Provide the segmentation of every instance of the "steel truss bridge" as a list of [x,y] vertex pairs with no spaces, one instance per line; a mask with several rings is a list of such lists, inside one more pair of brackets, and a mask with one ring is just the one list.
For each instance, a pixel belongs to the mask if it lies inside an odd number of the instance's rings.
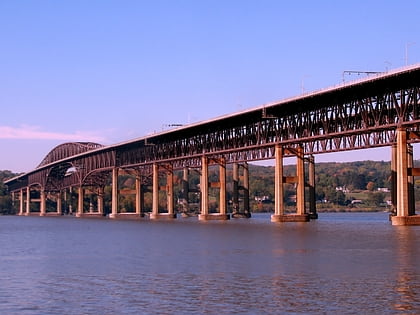
[[[104,187],[112,172],[113,180],[118,179],[118,171],[130,172],[140,178],[151,178],[164,167],[168,171],[189,168],[199,168],[205,177],[208,164],[215,163],[220,165],[244,163],[268,159],[276,159],[276,194],[281,197],[283,183],[293,181],[282,176],[282,160],[284,156],[296,155],[298,159],[322,153],[386,146],[398,147],[398,132],[405,134],[401,150],[395,153],[396,164],[410,159],[410,143],[419,141],[420,111],[420,64],[347,83],[236,113],[117,144],[108,146],[91,143],[65,143],[53,149],[36,169],[14,178],[6,182],[11,192],[20,196],[22,210],[25,200],[23,195],[30,195],[30,189],[36,187],[43,193],[61,192],[70,187]],[[409,177],[417,174],[417,170],[407,164],[405,172],[392,169],[395,174],[404,173],[409,183]],[[276,214],[283,217],[282,202],[276,201]],[[415,216],[415,210],[402,210],[399,216]],[[295,182],[302,186],[301,174],[297,171]],[[207,214],[206,201],[202,200],[202,213]],[[113,213],[118,214],[118,206],[113,204]],[[114,190],[112,198],[118,198],[118,191]],[[302,209],[296,213],[304,214],[306,210]],[[45,202],[41,193],[40,202]],[[219,186],[225,184],[221,178]],[[161,188],[154,187],[155,193]],[[400,153],[404,149],[409,153]],[[27,205],[31,202],[27,196]]]

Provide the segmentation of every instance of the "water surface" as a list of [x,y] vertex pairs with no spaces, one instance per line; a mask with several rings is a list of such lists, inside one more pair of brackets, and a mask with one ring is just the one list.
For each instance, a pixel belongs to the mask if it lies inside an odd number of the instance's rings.
[[199,222],[194,218],[180,218],[171,222],[147,221],[124,221],[101,219],[81,219],[70,217],[29,217],[7,216],[0,217],[0,314],[242,314],[420,314],[420,227],[391,227],[386,213],[330,213],[320,215],[319,220],[306,223],[271,223],[268,215],[255,215],[250,219],[235,219],[225,222]]

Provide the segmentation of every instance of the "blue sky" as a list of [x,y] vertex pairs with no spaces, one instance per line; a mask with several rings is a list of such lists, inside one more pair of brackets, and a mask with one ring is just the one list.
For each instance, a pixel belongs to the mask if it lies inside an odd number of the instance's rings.
[[[268,103],[343,82],[343,70],[382,71],[420,62],[420,3],[416,1],[354,1],[196,0],[156,0],[152,1],[110,0],[36,0],[0,0],[0,149],[0,168],[20,172],[33,169],[52,148],[63,142],[84,140],[112,144],[160,131],[175,123],[192,123]],[[339,161],[372,159],[389,161],[389,149],[382,149],[340,154],[319,155],[317,161]],[[346,80],[358,79],[347,75]]]

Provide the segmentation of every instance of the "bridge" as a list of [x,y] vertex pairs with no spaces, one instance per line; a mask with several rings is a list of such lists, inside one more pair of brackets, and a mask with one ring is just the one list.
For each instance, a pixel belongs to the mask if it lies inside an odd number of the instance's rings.
[[[413,167],[413,143],[420,142],[420,65],[413,65],[329,88],[198,123],[108,146],[91,143],[67,143],[54,148],[44,159],[36,169],[6,181],[14,200],[19,200],[19,215],[62,215],[64,202],[70,191],[77,194],[76,216],[104,216],[104,198],[111,198],[111,209],[110,218],[141,218],[144,214],[144,193],[152,194],[152,209],[149,219],[174,219],[177,215],[174,205],[174,171],[182,172],[181,189],[184,206],[188,209],[190,192],[200,195],[199,220],[225,220],[230,218],[227,208],[226,167],[231,163],[233,175],[233,216],[249,216],[249,175],[248,162],[275,159],[275,198],[274,213],[271,217],[272,222],[307,221],[317,218],[315,199],[315,155],[324,153],[387,146],[391,146],[392,204],[396,214],[390,218],[393,225],[420,225],[420,216],[416,215],[414,199],[414,176],[420,175],[420,169]],[[296,212],[291,214],[285,212],[284,187],[285,183],[294,183],[296,188]],[[130,194],[134,196],[135,212],[127,212],[118,205],[121,194]],[[283,171],[283,159],[290,156],[296,157],[296,171],[294,176],[284,176]],[[133,189],[119,189],[119,176],[129,174],[134,178]],[[219,197],[217,211],[209,211],[209,189],[217,189]],[[196,171],[200,176],[200,184],[196,187],[190,187],[189,176]],[[209,179],[209,167],[218,168],[218,179]],[[46,201],[55,203],[56,207],[53,212],[46,210]],[[166,201],[164,208],[159,202],[163,197]],[[104,188],[107,184],[111,186],[110,192]],[[89,196],[89,210],[85,208]]]

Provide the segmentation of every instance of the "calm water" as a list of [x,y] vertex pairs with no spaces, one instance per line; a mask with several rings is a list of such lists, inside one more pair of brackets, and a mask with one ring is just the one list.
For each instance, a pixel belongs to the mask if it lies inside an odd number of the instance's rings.
[[173,222],[123,221],[100,219],[78,219],[70,217],[52,218],[0,216],[0,314],[256,314],[420,314],[420,227],[391,227],[386,213],[360,214],[347,213],[342,214],[320,214],[320,220],[307,223],[272,224],[268,215],[255,215],[251,220],[237,219],[226,222],[198,222],[196,218],[178,219]]

